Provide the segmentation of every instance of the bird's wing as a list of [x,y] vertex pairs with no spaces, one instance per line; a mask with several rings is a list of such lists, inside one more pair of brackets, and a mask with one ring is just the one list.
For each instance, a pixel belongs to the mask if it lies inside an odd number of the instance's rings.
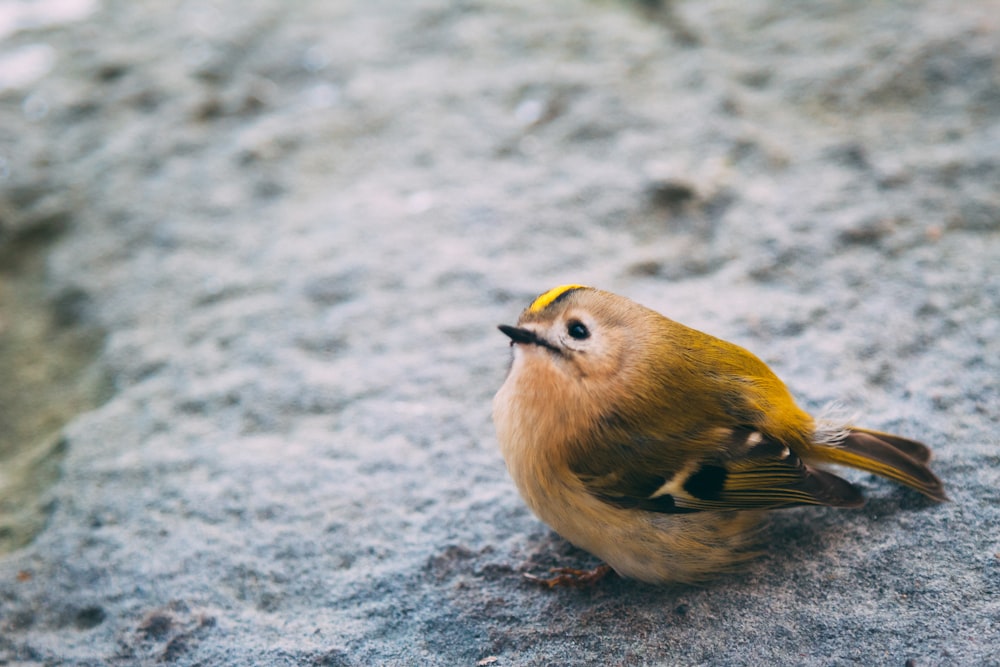
[[593,456],[571,462],[571,469],[593,495],[614,506],[666,513],[767,509],[809,504],[854,507],[863,505],[863,496],[854,485],[833,474],[807,465],[790,448],[748,427],[716,431],[715,435],[720,440],[717,447],[705,449],[706,457],[680,462],[671,454],[678,450],[677,444],[651,441],[605,444],[608,450],[623,453],[612,461],[605,457],[597,470]]

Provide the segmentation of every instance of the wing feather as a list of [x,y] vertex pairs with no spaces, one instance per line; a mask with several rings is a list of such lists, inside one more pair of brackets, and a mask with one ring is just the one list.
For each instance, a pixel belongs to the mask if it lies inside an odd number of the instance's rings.
[[[684,513],[702,511],[730,511],[777,508],[808,504],[853,507],[863,505],[863,496],[854,485],[827,471],[809,466],[787,447],[746,427],[737,431],[754,445],[747,447],[733,446],[734,439],[731,435],[719,443],[730,447],[708,450],[707,458],[679,471],[656,468],[654,456],[641,457],[646,467],[640,470],[628,465],[635,457],[623,459],[621,469],[598,476],[577,469],[577,474],[593,495],[617,507],[641,509],[661,513]],[[670,447],[666,442],[658,447]]]

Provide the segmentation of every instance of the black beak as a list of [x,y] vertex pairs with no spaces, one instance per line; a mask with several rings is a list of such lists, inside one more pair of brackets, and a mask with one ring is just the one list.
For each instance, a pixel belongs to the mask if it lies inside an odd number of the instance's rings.
[[532,331],[527,329],[505,325],[498,325],[499,330],[509,337],[512,341],[512,345],[516,343],[531,344],[545,348],[559,355],[564,355],[563,350]]
[[499,330],[510,338],[513,343],[538,344],[539,342],[538,338],[534,332],[527,329],[520,328],[507,325],[498,325]]

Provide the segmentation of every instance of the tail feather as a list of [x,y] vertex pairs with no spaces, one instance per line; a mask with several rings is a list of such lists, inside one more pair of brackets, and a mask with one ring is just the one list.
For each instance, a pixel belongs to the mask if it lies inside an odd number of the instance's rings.
[[815,446],[810,449],[810,459],[843,465],[867,471],[896,481],[912,488],[937,501],[948,501],[942,482],[926,465],[930,458],[930,451],[924,444],[893,435],[852,427],[838,444],[827,446]]
[[921,463],[926,464],[930,461],[932,455],[930,449],[922,443],[895,435],[877,431],[853,427],[849,430],[854,433],[862,433],[872,436],[889,444]]

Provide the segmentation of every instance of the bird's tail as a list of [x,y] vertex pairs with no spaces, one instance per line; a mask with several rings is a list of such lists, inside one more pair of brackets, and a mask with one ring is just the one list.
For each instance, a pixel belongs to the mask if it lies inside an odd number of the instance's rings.
[[867,471],[896,481],[912,488],[937,501],[948,501],[942,482],[927,466],[931,456],[929,448],[919,442],[886,433],[853,427],[849,427],[831,444],[817,444],[810,448],[810,459],[815,461],[843,465]]

